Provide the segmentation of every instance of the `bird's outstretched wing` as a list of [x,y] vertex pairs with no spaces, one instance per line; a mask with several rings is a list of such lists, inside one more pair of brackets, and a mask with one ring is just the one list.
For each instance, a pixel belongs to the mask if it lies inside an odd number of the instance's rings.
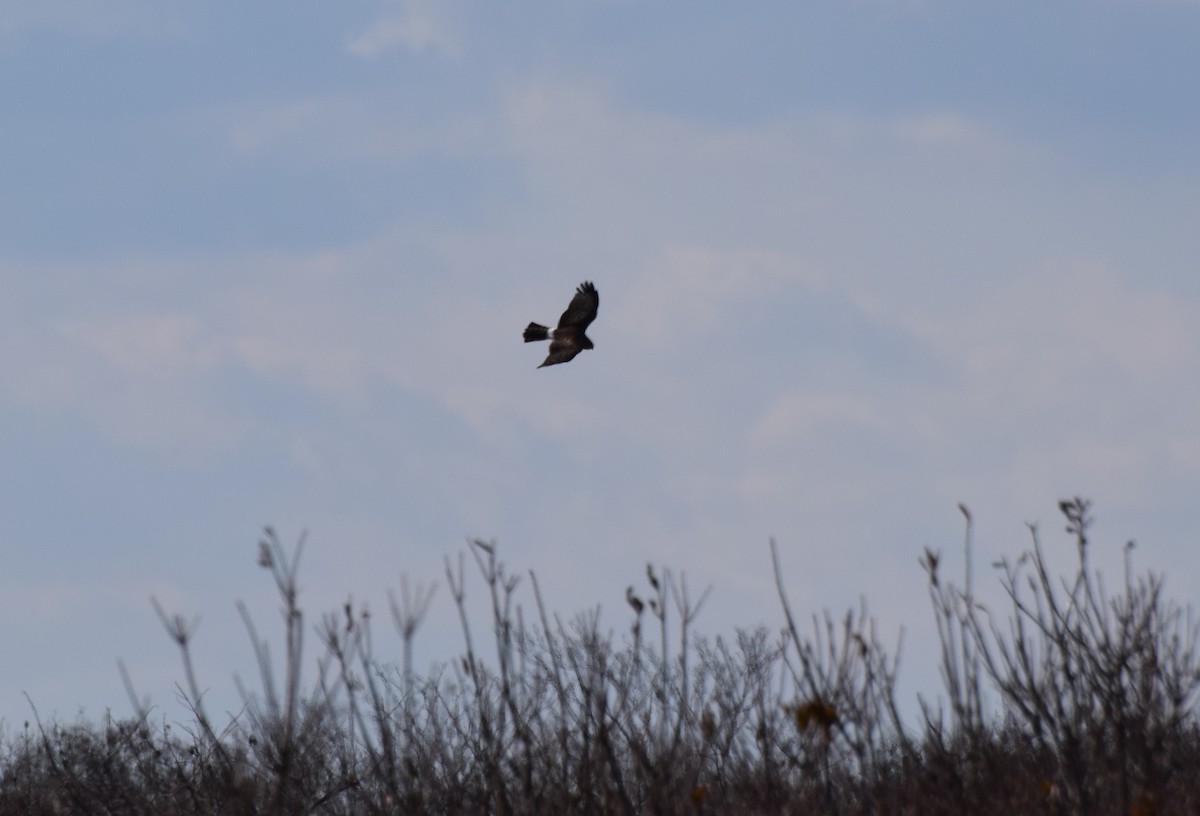
[[574,328],[584,332],[597,315],[599,302],[598,292],[591,282],[584,282],[578,287],[572,300],[562,315],[558,324],[558,328]]
[[551,342],[548,355],[544,361],[538,368],[569,362],[580,353],[581,347],[576,343],[572,341],[563,341],[555,340]]

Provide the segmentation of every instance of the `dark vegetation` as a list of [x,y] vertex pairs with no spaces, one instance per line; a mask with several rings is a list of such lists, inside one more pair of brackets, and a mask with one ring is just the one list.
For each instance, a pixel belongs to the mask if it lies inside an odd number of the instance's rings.
[[800,624],[788,602],[777,557],[774,564],[785,625],[708,640],[691,632],[705,596],[692,597],[683,579],[648,567],[644,591],[628,590],[633,629],[617,636],[601,630],[595,612],[563,620],[545,610],[535,577],[530,573],[532,612],[516,604],[518,577],[505,570],[492,545],[476,541],[470,548],[493,612],[485,659],[467,622],[463,557],[447,564],[448,589],[463,619],[463,657],[426,677],[412,674],[411,645],[430,603],[431,587],[405,585],[390,606],[405,658],[399,667],[375,659],[368,615],[349,605],[315,625],[320,654],[314,669],[303,657],[304,639],[315,635],[298,606],[296,572],[300,546],[290,555],[269,529],[260,545],[260,564],[272,575],[282,602],[284,672],[274,675],[266,641],[242,609],[259,662],[261,689],[240,688],[245,710],[221,728],[207,714],[191,665],[189,622],[157,609],[184,660],[183,693],[193,713],[190,725],[157,724],[145,706],[130,720],[70,726],[37,722],[6,738],[0,754],[0,813],[244,814],[697,814],[701,813],[954,814],[1200,814],[1200,734],[1193,706],[1200,681],[1196,625],[1190,612],[1165,599],[1160,577],[1134,577],[1126,546],[1126,575],[1114,595],[1088,566],[1090,508],[1078,498],[1060,505],[1079,559],[1073,576],[1050,575],[1037,528],[1020,557],[996,564],[1006,599],[1003,610],[986,609],[973,594],[967,510],[967,572],[962,586],[949,582],[929,549],[922,558],[940,642],[941,693],[921,705],[916,725],[900,718],[895,691],[897,657],[882,646],[865,608]]

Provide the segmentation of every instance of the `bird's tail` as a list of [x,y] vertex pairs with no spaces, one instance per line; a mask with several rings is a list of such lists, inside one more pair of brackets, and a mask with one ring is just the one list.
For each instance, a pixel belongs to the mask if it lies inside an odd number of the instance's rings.
[[524,338],[525,342],[531,342],[549,339],[549,328],[539,324],[531,322],[524,331]]

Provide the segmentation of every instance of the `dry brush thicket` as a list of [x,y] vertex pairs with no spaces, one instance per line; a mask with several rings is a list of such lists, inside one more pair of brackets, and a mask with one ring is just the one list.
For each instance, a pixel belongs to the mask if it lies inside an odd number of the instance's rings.
[[[241,608],[259,666],[260,688],[239,687],[245,707],[231,723],[218,725],[206,711],[191,661],[192,624],[155,606],[184,660],[181,692],[194,715],[187,725],[159,723],[146,707],[127,720],[67,725],[37,721],[6,737],[0,756],[0,813],[257,814],[578,814],[820,813],[835,814],[1200,814],[1200,738],[1193,706],[1200,681],[1196,625],[1189,611],[1164,598],[1161,578],[1135,576],[1129,561],[1119,591],[1111,595],[1088,565],[1090,516],[1087,502],[1077,498],[1060,504],[1078,560],[1074,576],[1051,575],[1037,528],[1020,557],[996,565],[1007,600],[1004,610],[984,608],[974,596],[967,510],[967,571],[962,586],[946,580],[934,550],[922,556],[940,643],[941,692],[920,702],[919,722],[904,722],[896,698],[897,654],[882,646],[866,607],[800,624],[793,613],[774,546],[771,551],[784,622],[777,630],[740,631],[732,639],[700,637],[692,632],[705,595],[692,596],[683,577],[648,567],[643,590],[628,589],[631,629],[615,634],[601,628],[597,611],[564,620],[546,610],[534,574],[528,575],[530,610],[517,603],[519,578],[505,569],[491,544],[475,541],[469,547],[491,608],[491,627],[480,648],[467,616],[464,557],[447,562],[447,586],[462,619],[462,658],[423,677],[412,672],[411,646],[429,607],[432,587],[402,585],[390,608],[403,651],[399,666],[376,659],[368,615],[350,605],[309,627],[298,603],[296,584],[300,546],[290,555],[269,529],[260,546],[260,563],[274,579],[283,607],[282,670],[276,677],[268,642]],[[303,657],[306,635],[320,643],[316,662]]]

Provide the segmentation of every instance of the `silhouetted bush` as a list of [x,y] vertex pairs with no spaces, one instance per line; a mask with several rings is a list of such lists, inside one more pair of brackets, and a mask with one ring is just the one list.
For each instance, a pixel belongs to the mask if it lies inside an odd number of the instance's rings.
[[547,611],[531,572],[532,621],[516,601],[519,580],[498,561],[494,545],[476,540],[469,547],[491,606],[490,661],[480,656],[466,611],[465,557],[446,564],[447,585],[460,615],[465,647],[461,658],[423,677],[412,671],[411,645],[430,605],[433,588],[404,583],[390,607],[405,655],[400,667],[380,663],[372,653],[368,615],[349,604],[314,627],[322,650],[306,683],[302,650],[307,629],[295,586],[302,540],[290,556],[269,528],[260,544],[259,563],[271,573],[283,605],[283,673],[275,677],[265,640],[240,606],[258,660],[259,688],[238,687],[246,707],[219,732],[204,707],[191,664],[192,625],[155,607],[184,660],[183,694],[194,716],[187,727],[155,726],[145,707],[129,720],[68,726],[38,722],[6,738],[0,756],[0,813],[246,814],[629,814],[766,813],[893,814],[1116,814],[1134,816],[1200,813],[1200,735],[1193,707],[1200,681],[1196,624],[1190,612],[1163,598],[1161,578],[1133,576],[1129,544],[1121,592],[1111,597],[1088,565],[1088,502],[1075,498],[1060,505],[1079,557],[1075,574],[1065,579],[1049,574],[1037,528],[1025,553],[997,564],[1010,608],[1002,615],[980,605],[973,591],[970,516],[966,509],[967,572],[961,588],[941,576],[937,551],[922,556],[941,647],[942,692],[933,700],[920,699],[921,721],[906,725],[895,700],[898,657],[881,644],[865,605],[836,618],[826,612],[801,628],[792,611],[774,544],[771,549],[784,626],[739,631],[732,639],[700,637],[691,632],[707,593],[693,599],[684,578],[648,566],[644,590],[628,589],[631,631],[618,639],[601,630],[595,611],[565,621]]

